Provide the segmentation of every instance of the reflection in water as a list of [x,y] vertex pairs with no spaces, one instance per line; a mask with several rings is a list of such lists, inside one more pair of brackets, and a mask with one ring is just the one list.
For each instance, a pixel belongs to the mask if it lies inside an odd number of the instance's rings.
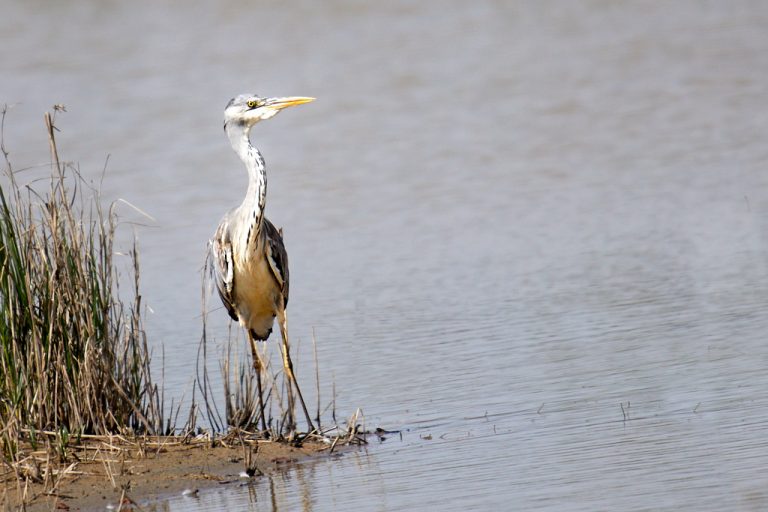
[[[388,509],[385,475],[377,465],[376,457],[361,449],[325,459],[307,461],[284,470],[267,473],[247,483],[228,485],[222,489],[214,489],[201,493],[196,500],[196,508],[203,510],[217,510],[236,505],[242,509],[266,512],[274,512],[298,510],[309,511],[325,508],[345,507],[351,505],[346,494],[350,486],[365,484],[366,495],[359,498],[358,506],[384,511]],[[185,510],[191,505],[188,500],[170,501],[171,510]]]
[[205,489],[193,496],[185,496],[175,499],[141,504],[144,509],[160,512],[179,510],[228,510],[233,509],[266,512],[275,512],[299,510],[308,512],[319,509],[345,507],[350,504],[347,493],[351,486],[365,485],[367,494],[355,499],[356,506],[367,507],[377,511],[391,510],[388,504],[385,474],[378,465],[376,457],[362,448],[347,453],[318,460],[310,460],[284,469],[266,473],[247,482],[231,483],[210,489]]
[[[232,197],[240,197],[246,180],[221,130],[221,108],[234,93],[309,94],[318,98],[299,116],[279,117],[253,135],[270,166],[268,215],[284,232],[291,259],[291,319],[302,386],[311,390],[311,334],[316,331],[324,397],[335,381],[341,415],[363,407],[367,426],[403,430],[403,436],[339,458],[319,459],[236,486],[169,502],[169,510],[506,510],[766,509],[768,354],[768,177],[765,135],[768,131],[767,3],[747,0],[728,2],[464,2],[446,9],[442,2],[290,2],[184,4],[171,0],[157,4],[9,2],[0,18],[4,55],[0,101],[20,102],[6,121],[7,146],[18,169],[48,159],[38,114],[55,101],[68,105],[59,145],[87,176],[99,177],[107,152],[111,155],[103,190],[107,197],[124,197],[158,219],[155,227],[138,229],[151,341],[164,346],[167,396],[179,397],[191,384],[190,348],[200,339],[199,277],[206,241]],[[214,310],[209,328],[221,345],[227,334],[226,313]]]

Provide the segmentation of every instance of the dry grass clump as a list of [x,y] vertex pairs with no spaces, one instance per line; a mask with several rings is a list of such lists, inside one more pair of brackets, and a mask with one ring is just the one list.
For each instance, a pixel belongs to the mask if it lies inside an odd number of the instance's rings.
[[[221,355],[218,359],[223,387],[224,406],[220,409],[216,398],[217,394],[210,381],[207,365],[209,345],[206,317],[206,303],[211,294],[209,284],[204,282],[203,295],[204,324],[198,357],[198,370],[197,385],[202,397],[208,421],[215,432],[223,433],[220,439],[235,438],[242,440],[266,439],[298,445],[304,442],[326,442],[332,451],[338,446],[345,446],[366,444],[366,432],[362,411],[358,409],[346,422],[339,424],[336,415],[336,390],[334,384],[331,399],[321,408],[320,382],[316,340],[313,336],[316,395],[316,410],[314,415],[315,431],[298,431],[294,422],[295,412],[289,409],[298,401],[287,396],[292,391],[282,365],[273,365],[269,352],[270,341],[260,344],[262,367],[261,379],[264,384],[264,399],[267,431],[260,429],[261,417],[256,391],[256,375],[250,358],[243,349],[245,341],[230,330]],[[293,371],[298,375],[298,363]],[[239,332],[239,328],[233,323],[233,327]],[[330,418],[322,419],[330,413]]]
[[129,252],[130,297],[125,301],[120,293],[113,245],[117,223],[113,205],[107,211],[102,207],[98,191],[84,181],[74,165],[60,160],[55,139],[54,115],[46,112],[45,119],[51,154],[49,187],[44,192],[18,182],[2,137],[8,107],[2,109],[0,143],[5,163],[0,182],[0,456],[6,467],[17,468],[25,457],[21,441],[35,449],[44,442],[66,448],[70,441],[83,435],[128,432],[158,434],[164,430],[162,399],[150,373],[150,354],[143,328],[138,259],[135,245]]

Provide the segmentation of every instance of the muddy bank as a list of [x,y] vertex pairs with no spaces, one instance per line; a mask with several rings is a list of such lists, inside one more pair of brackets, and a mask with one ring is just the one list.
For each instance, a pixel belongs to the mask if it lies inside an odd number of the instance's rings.
[[[105,441],[91,441],[69,454],[72,462],[58,465],[58,470],[48,472],[32,464],[25,469],[33,475],[26,485],[15,478],[15,473],[5,474],[2,501],[2,509],[17,508],[25,497],[28,511],[59,510],[102,510],[111,505],[116,509],[122,501],[124,511],[136,503],[142,507],[158,499],[189,494],[224,485],[238,485],[250,478],[258,478],[263,474],[278,471],[309,457],[330,456],[331,444],[320,441],[304,442],[299,447],[285,443],[259,440],[240,445],[203,442],[183,443],[171,440],[133,445],[127,448]],[[52,484],[54,492],[45,492]]]

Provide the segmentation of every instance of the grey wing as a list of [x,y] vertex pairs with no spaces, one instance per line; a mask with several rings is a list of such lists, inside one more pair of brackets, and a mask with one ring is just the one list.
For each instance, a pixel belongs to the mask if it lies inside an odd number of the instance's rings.
[[281,289],[284,300],[284,307],[287,306],[289,293],[289,280],[288,257],[283,241],[282,230],[278,230],[269,220],[265,218],[263,226],[267,242],[266,245],[267,258],[271,269]]
[[234,265],[231,241],[229,236],[227,219],[225,218],[219,226],[210,244],[211,253],[213,262],[212,275],[219,295],[231,318],[236,321],[240,320],[234,304]]

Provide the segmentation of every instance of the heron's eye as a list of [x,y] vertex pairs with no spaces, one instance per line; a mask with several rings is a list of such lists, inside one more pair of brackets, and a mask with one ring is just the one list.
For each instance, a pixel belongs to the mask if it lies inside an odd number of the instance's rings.
[[247,106],[250,108],[255,108],[263,105],[263,102],[258,100],[248,100],[247,102]]

